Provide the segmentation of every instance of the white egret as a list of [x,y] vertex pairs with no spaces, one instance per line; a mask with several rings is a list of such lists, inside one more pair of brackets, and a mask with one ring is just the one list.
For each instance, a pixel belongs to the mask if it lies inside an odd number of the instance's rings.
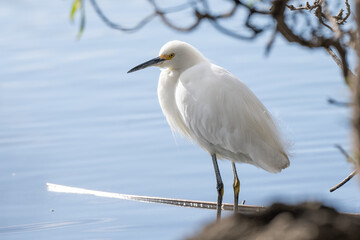
[[170,41],[162,47],[158,57],[132,68],[128,73],[136,71],[151,66],[155,66],[163,68],[160,75],[158,85],[158,97],[163,112],[172,129],[194,141],[211,155],[214,167],[217,183],[217,220],[221,215],[221,211],[223,192],[223,184],[217,162],[217,158],[231,160],[234,178],[234,211],[238,212],[238,199],[240,184],[236,171],[235,162],[249,163],[270,172],[278,172],[289,166],[288,152],[285,143],[282,139],[276,125],[267,109],[247,86],[241,81],[223,68],[211,63],[195,48],[187,43],[179,41]]

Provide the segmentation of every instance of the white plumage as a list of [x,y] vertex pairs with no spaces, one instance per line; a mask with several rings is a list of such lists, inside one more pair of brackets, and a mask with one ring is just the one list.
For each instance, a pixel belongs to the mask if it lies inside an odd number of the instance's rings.
[[130,70],[132,72],[150,66],[158,66],[164,68],[161,72],[158,85],[158,94],[160,105],[167,120],[172,129],[194,141],[211,155],[227,159],[233,162],[242,162],[252,164],[270,172],[278,172],[285,168],[289,165],[288,152],[276,125],[267,109],[244,83],[224,69],[208,61],[199,51],[189,44],[179,41],[172,41],[165,44],[161,49],[158,58],[153,59]]
[[225,158],[233,161],[250,163],[271,172],[278,172],[290,164],[283,144],[276,126],[268,111],[247,86],[233,75],[224,69],[208,61],[198,51],[188,44],[177,41],[171,41],[162,48],[159,55],[165,55],[174,52],[177,58],[177,51],[182,51],[184,57],[197,60],[186,69],[169,68],[162,70],[159,80],[158,89],[159,102],[171,128],[196,142],[210,154],[216,153],[219,158]]

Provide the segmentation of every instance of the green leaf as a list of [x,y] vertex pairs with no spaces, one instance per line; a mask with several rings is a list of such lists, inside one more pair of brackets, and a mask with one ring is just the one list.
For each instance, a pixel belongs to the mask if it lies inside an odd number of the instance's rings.
[[77,36],[78,39],[80,39],[80,37],[81,37],[84,30],[86,21],[85,20],[85,15],[84,8],[82,8],[81,15],[81,19],[80,26]]
[[78,9],[82,7],[82,0],[74,0],[72,7],[72,9],[70,14],[70,18],[73,22],[75,14]]
[[245,4],[249,7],[254,7],[255,4],[259,2],[259,0],[251,0]]

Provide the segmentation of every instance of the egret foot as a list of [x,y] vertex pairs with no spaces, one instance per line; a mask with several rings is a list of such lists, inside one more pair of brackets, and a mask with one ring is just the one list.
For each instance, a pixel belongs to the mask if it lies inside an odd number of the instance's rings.
[[217,221],[221,219],[221,215],[222,205],[223,196],[224,192],[223,183],[222,183],[219,185],[218,183],[217,188],[218,195],[217,204]]
[[232,162],[232,166],[234,178],[233,186],[234,192],[234,213],[237,213],[238,211],[238,201],[240,189],[240,182],[237,174],[236,167],[234,162]]

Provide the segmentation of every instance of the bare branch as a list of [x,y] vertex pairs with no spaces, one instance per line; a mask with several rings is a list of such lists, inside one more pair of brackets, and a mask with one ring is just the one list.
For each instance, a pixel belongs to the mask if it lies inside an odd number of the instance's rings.
[[[344,66],[341,59],[333,52],[331,48],[325,48],[325,49],[327,52],[335,62],[342,71],[344,71],[343,66],[344,68]],[[356,79],[356,77],[354,73],[348,68],[348,78],[345,78],[346,83],[349,85],[349,81],[350,82],[355,80],[352,79]],[[350,78],[350,81],[349,80]]]
[[[315,29],[313,32],[312,37],[307,39],[301,34],[296,34],[287,24],[285,20],[285,8],[289,8],[287,4],[288,0],[274,0],[272,8],[272,14],[273,18],[277,21],[277,31],[283,35],[287,41],[291,42],[295,42],[305,47],[312,48],[323,48],[327,49],[333,46],[337,51],[342,64],[342,69],[345,80],[348,78],[348,64],[346,56],[347,56],[346,47],[341,42],[337,36],[336,38],[332,37],[328,38],[323,35],[317,35]],[[319,5],[316,5],[316,9],[319,9],[320,5],[323,1],[319,0],[320,1],[314,1]],[[307,4],[307,8],[311,8],[313,9],[311,5]]]
[[350,107],[352,104],[348,102],[344,102],[336,100],[332,98],[328,98],[328,103],[339,107]]
[[[272,37],[269,42],[266,49],[266,53],[268,53],[274,41],[277,32],[281,33],[287,41],[297,43],[305,47],[312,48],[323,48],[328,49],[332,48],[337,51],[337,60],[336,62],[341,68],[346,81],[349,73],[348,67],[346,47],[340,41],[344,34],[341,30],[340,25],[344,23],[351,13],[348,0],[344,0],[346,8],[346,15],[343,17],[345,11],[341,8],[336,16],[331,16],[326,8],[326,0],[315,0],[311,5],[308,1],[304,6],[298,6],[288,5],[289,0],[277,0],[273,1],[270,11],[260,9],[258,4],[249,5],[246,1],[238,0],[232,0],[232,5],[229,10],[219,14],[213,14],[208,4],[208,0],[191,0],[179,5],[168,8],[162,8],[157,4],[155,0],[148,0],[149,4],[153,7],[153,12],[141,20],[134,27],[125,27],[119,24],[113,22],[108,18],[105,15],[98,5],[96,0],[90,0],[91,3],[99,17],[111,28],[126,32],[133,32],[139,30],[156,17],[159,17],[166,26],[177,31],[184,32],[190,32],[199,26],[202,21],[207,20],[221,33],[237,39],[246,40],[250,40],[255,38],[261,33],[269,29],[273,31]],[[294,29],[287,24],[285,20],[286,16],[285,11],[287,9],[301,12],[314,10],[314,14],[317,18],[320,25],[316,27],[309,27],[308,30],[311,34],[309,38],[302,33],[297,34]],[[223,25],[220,20],[232,18],[240,8],[244,9],[248,12],[246,19],[243,23],[246,31],[239,32],[228,28]],[[181,26],[171,21],[170,13],[180,12],[186,10],[192,11],[194,19],[188,26]],[[269,20],[270,24],[263,26],[254,25],[252,20],[255,15],[267,16],[274,19],[276,24]],[[327,37],[322,33],[321,25],[335,33],[333,36]],[[309,20],[308,15],[303,18]],[[333,60],[336,55],[332,54]],[[199,11],[199,6],[203,7]],[[350,73],[351,77],[354,75]]]
[[330,189],[330,192],[332,192],[336,190],[341,187],[356,175],[358,172],[359,171],[355,170],[342,181]]
[[324,9],[323,13],[326,19],[331,23],[332,27],[333,28],[329,27],[335,34],[336,38],[338,39],[342,36],[342,32],[341,31],[340,26],[337,22],[333,16],[332,17],[329,11],[328,12],[326,1],[324,1],[323,5],[323,9]]
[[[330,192],[332,192],[336,190],[341,187],[356,175],[358,172],[359,171],[355,170],[342,181],[330,189]],[[349,162],[354,162],[354,160],[340,145],[336,145],[334,146],[340,150],[340,151],[346,158]]]
[[96,12],[103,21],[105,24],[114,29],[119,30],[125,32],[134,32],[142,28],[143,27],[153,19],[156,15],[157,14],[153,13],[145,17],[140,21],[133,27],[124,27],[111,21],[111,20],[107,18],[98,5],[96,1],[97,0],[90,0],[91,3]]
[[245,40],[250,40],[255,38],[256,36],[256,34],[254,34],[251,36],[244,36],[237,33],[228,29],[221,25],[216,21],[211,21],[210,23],[220,32],[226,35],[230,36],[234,38]]
[[353,47],[355,51],[357,56],[357,60],[356,73],[357,77],[350,85],[352,93],[352,100],[354,104],[353,107],[352,119],[353,133],[354,155],[357,162],[356,168],[360,169],[360,42],[359,38],[360,34],[360,0],[355,1],[355,20],[357,28],[353,33],[352,40],[353,38],[354,45]]
[[352,162],[354,161],[352,158],[340,145],[336,144],[335,147],[338,148],[341,153],[346,157],[347,161]]
[[170,21],[166,16],[166,15],[168,12],[160,10],[160,9],[154,0],[148,0],[148,1],[152,6],[154,10],[154,14],[160,17],[163,22],[164,23],[169,27],[175,30],[182,32],[188,32],[194,30],[200,23],[202,19],[199,14],[193,5],[194,13],[196,19],[192,24],[186,27],[183,27],[177,26]]
[[301,6],[296,7],[293,5],[287,5],[288,8],[293,11],[298,10],[310,10],[310,11],[321,6],[321,0],[317,0],[315,1],[314,1],[313,5],[310,5],[309,2],[306,2],[305,6],[299,5]]
[[345,16],[346,17],[342,17],[342,15],[344,11],[343,9],[340,9],[339,13],[335,16],[334,17],[339,25],[340,25],[344,24],[349,17],[351,13],[350,3],[349,5],[348,0],[345,0],[345,4],[347,12]]
[[[311,11],[315,8],[314,14],[318,19],[321,24],[333,31],[334,27],[336,33],[336,29],[339,28],[339,25],[343,25],[349,17],[351,13],[350,6],[350,5],[347,0],[344,1],[344,2],[346,9],[346,15],[344,16],[343,17],[344,9],[340,9],[337,15],[333,16],[332,17],[326,9],[326,1],[324,0],[315,0],[313,4],[311,6],[307,1],[305,6],[299,5],[301,6],[296,7],[293,5],[287,5],[287,8],[291,10],[292,11],[300,11],[304,10]],[[323,21],[324,16],[326,20],[332,23],[333,27],[332,27]]]

